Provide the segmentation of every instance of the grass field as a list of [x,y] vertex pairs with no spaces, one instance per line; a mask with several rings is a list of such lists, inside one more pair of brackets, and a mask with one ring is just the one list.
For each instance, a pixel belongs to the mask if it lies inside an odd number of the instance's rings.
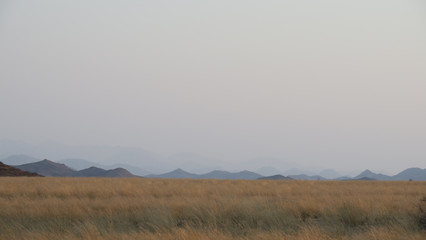
[[278,181],[182,180],[148,179],[59,178],[7,178],[0,178],[0,239],[217,239],[360,239],[426,239],[426,182],[334,181]]

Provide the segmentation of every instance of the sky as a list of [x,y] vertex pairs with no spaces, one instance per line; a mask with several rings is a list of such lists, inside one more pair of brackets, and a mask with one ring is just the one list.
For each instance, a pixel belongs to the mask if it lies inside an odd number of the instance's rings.
[[204,0],[163,1],[111,0],[0,0],[0,138],[36,143],[51,140],[66,144],[86,144],[139,147],[163,154],[188,152],[236,163],[261,157],[272,157],[309,166],[314,165],[346,170],[369,168],[395,172],[410,167],[426,168],[426,2],[422,0],[302,0],[298,1],[282,0]]

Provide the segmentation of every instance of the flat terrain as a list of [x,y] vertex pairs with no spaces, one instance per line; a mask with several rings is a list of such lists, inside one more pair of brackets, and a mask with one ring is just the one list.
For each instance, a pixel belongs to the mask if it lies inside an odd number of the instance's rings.
[[215,180],[116,179],[100,178],[19,178],[5,177],[0,179],[0,239],[216,239],[352,239],[426,239],[426,182],[334,181],[278,181],[256,180],[247,181]]

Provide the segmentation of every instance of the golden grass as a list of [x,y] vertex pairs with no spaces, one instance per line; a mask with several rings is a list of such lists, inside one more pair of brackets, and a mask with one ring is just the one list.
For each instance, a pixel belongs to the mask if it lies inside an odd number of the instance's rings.
[[277,181],[189,180],[139,179],[74,178],[0,178],[0,239],[217,239],[346,239],[350,240],[363,239],[425,239],[426,233],[422,223],[425,217],[421,210],[422,199],[426,197],[426,182],[334,181]]

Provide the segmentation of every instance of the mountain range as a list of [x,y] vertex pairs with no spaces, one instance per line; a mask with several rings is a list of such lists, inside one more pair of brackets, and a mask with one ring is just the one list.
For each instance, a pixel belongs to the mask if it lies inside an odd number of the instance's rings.
[[257,173],[252,172],[248,171],[232,172],[216,170],[203,174],[196,174],[188,172],[185,171],[179,168],[175,170],[167,173],[155,175],[148,175],[144,177],[151,178],[180,178],[203,179],[246,179],[248,180],[257,179],[264,176]]
[[[267,175],[252,171],[240,171],[232,172],[220,170],[214,170],[202,174],[186,171],[180,168],[161,174],[151,174],[147,171],[131,165],[119,164],[103,165],[90,161],[82,159],[66,159],[56,162],[48,160],[40,160],[36,158],[24,155],[13,155],[0,160],[5,163],[21,170],[34,173],[45,176],[60,177],[137,177],[141,176],[149,178],[179,178],[202,179],[256,179],[287,180],[291,179],[302,180],[381,180],[385,181],[398,180],[405,180],[426,181],[426,169],[416,168],[409,168],[395,175],[391,176],[366,170],[354,177],[343,176],[337,177],[338,173],[331,169],[320,172],[328,177],[325,177],[320,174],[305,174],[302,170],[294,169],[288,171],[302,174],[289,174],[286,176],[282,174],[277,174]],[[265,169],[264,167],[263,172],[274,172],[274,168]]]
[[409,180],[422,181],[426,181],[426,169],[416,168],[409,168],[393,176],[389,176],[387,175],[374,173],[369,170],[366,170],[361,173],[355,177],[353,178],[355,179],[366,178],[378,180]]
[[14,166],[16,168],[29,172],[33,172],[44,176],[59,177],[130,177],[138,177],[132,174],[125,169],[119,168],[108,170],[100,169],[102,168],[92,167],[78,171],[71,168],[64,164],[55,162],[45,159],[37,162]]

